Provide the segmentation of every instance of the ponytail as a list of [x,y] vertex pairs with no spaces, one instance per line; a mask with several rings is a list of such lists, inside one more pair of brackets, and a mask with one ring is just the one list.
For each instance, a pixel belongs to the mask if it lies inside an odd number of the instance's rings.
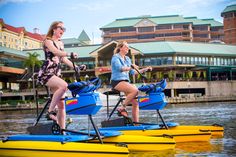
[[114,50],[114,54],[115,54],[120,52],[120,48],[122,48],[124,44],[128,43],[125,41],[119,41],[117,44],[115,49]]

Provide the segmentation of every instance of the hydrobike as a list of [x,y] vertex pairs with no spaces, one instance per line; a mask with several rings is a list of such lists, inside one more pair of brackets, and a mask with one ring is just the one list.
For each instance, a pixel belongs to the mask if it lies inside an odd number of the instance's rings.
[[[138,123],[139,126],[135,126],[131,119],[129,117],[125,117],[111,120],[111,117],[120,103],[125,99],[120,92],[116,91],[108,91],[103,93],[107,96],[107,119],[102,122],[102,130],[115,130],[120,131],[126,135],[141,135],[159,137],[164,135],[168,135],[174,138],[175,142],[184,142],[205,141],[209,141],[211,137],[223,137],[223,131],[224,131],[223,127],[219,125],[207,126],[182,126],[177,123],[173,122],[165,122],[160,112],[167,104],[164,92],[163,92],[167,85],[166,79],[163,80],[155,84],[143,85],[138,88],[141,92],[145,92],[146,95],[137,97],[139,105],[140,110],[155,110],[159,116],[163,124]],[[118,95],[119,99],[113,110],[109,114],[109,95]],[[156,126],[156,128],[148,129],[144,126],[151,126],[149,125]],[[139,73],[144,79],[146,77]],[[135,70],[139,72],[136,68]]]
[[[81,133],[74,131],[77,133],[72,134],[73,131],[64,132],[65,135],[63,135],[59,126],[56,122],[52,122],[45,124],[40,124],[38,123],[51,100],[50,95],[48,91],[48,100],[45,105],[40,114],[37,118],[33,126],[27,128],[27,131],[31,134],[13,135],[6,137],[0,139],[0,151],[1,156],[30,156],[28,157],[37,156],[49,156],[53,155],[68,156],[92,156],[90,157],[99,156],[105,156],[128,157],[129,151],[126,145],[109,145],[103,143],[100,136],[99,136],[100,143],[88,143],[88,141],[93,140],[99,138],[95,135],[89,135],[82,132]],[[96,114],[101,105],[92,104],[92,107],[86,105],[83,106],[87,112],[83,114],[88,114],[92,121],[92,114]],[[116,131],[114,132],[110,131],[106,132],[106,130],[103,134],[103,138],[122,135],[121,133]],[[96,97],[90,94],[90,99],[95,98]]]
[[[97,78],[94,79],[90,79],[90,83],[84,82],[76,82],[69,85],[68,88],[71,92],[73,97],[65,100],[67,114],[80,115],[84,115],[88,114],[90,118],[92,124],[94,123],[93,122],[90,115],[95,115],[102,106],[102,103],[100,99],[99,93],[93,91],[99,87],[100,87],[101,81],[100,83],[101,80]],[[106,144],[117,144],[122,143],[126,144],[130,152],[131,151],[156,151],[161,150],[174,149],[175,147],[175,140],[168,136],[152,137],[148,136],[134,135],[123,135],[123,133],[119,132],[121,134],[117,136],[104,137],[103,131],[99,129],[94,125],[93,124],[94,131],[79,131],[79,133],[83,132],[84,133],[90,134],[97,135],[98,139],[90,140],[87,142],[97,143],[101,142],[101,141]],[[77,132],[66,130],[69,133],[76,134]],[[149,128],[155,128],[155,126],[149,126]],[[108,132],[112,130],[104,130]]]

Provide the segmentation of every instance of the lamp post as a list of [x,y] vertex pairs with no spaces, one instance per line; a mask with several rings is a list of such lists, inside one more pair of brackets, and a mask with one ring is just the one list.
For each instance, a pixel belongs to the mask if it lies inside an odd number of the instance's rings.
[[190,90],[191,84],[188,80],[187,87],[188,85],[188,90],[189,94],[188,95],[190,99]]
[[1,98],[3,94],[3,91],[0,90],[0,100],[1,102]]
[[33,91],[34,95],[33,93],[34,97],[34,103],[36,101],[35,88],[35,81],[34,77],[36,73],[33,73],[32,77],[33,87]]
[[31,78],[28,79],[28,81],[32,82],[33,93],[34,101],[35,102],[36,101],[35,88],[35,82],[34,75],[36,74],[33,74]]

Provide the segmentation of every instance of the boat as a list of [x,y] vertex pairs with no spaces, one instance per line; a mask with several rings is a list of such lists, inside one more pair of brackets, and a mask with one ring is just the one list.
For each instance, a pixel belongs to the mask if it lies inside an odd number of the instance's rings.
[[173,138],[174,139],[176,143],[183,142],[194,142],[209,141],[211,137],[211,132],[209,131],[201,131],[196,129],[190,130],[175,130],[167,129],[169,130],[164,129],[160,129],[159,125],[150,125],[142,125],[138,126],[126,126],[114,127],[110,127],[100,128],[100,130],[115,130],[120,131],[125,135],[139,135],[144,136],[163,137],[168,136]]
[[85,143],[90,137],[86,135],[78,135],[80,136],[72,135],[13,135],[1,140],[0,143],[0,148],[1,156],[15,156],[19,157],[22,156],[26,157],[39,156],[43,156],[45,157],[53,155],[54,156],[58,155],[61,156],[76,156],[81,157],[85,156],[89,157],[89,156],[93,157],[95,156],[102,157],[104,156],[127,157],[129,153],[127,147],[121,146],[115,146],[113,145]]

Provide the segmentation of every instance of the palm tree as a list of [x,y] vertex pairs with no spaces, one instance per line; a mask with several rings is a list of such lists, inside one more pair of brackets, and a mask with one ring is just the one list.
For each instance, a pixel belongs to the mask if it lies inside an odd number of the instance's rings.
[[27,55],[28,53],[28,57],[24,62],[24,66],[28,68],[31,73],[32,71],[32,80],[33,84],[34,96],[34,101],[36,100],[35,91],[35,84],[34,77],[35,67],[40,67],[42,64],[42,60],[41,62],[38,58],[40,55],[38,53],[34,52],[35,53],[29,53],[28,51]]
[[29,53],[28,51],[27,55],[28,53],[28,57],[24,62],[24,66],[27,67],[34,75],[35,67],[40,67],[42,64],[42,60],[41,62],[38,58],[40,55],[38,53],[34,52],[35,53]]

